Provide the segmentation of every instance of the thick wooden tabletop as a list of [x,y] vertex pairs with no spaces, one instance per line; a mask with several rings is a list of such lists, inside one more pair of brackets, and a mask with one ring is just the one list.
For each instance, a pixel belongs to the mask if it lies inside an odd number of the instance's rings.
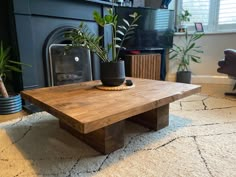
[[200,92],[201,87],[197,85],[179,83],[163,81],[133,78],[128,78],[132,80],[135,85],[132,89],[120,91],[106,91],[95,88],[95,86],[101,84],[100,81],[92,81],[75,84],[73,84],[42,88],[31,90],[22,91],[21,94],[23,98],[42,108],[44,110],[48,112],[72,126],[82,133],[88,133],[95,130],[144,112],[154,109],[198,92]]

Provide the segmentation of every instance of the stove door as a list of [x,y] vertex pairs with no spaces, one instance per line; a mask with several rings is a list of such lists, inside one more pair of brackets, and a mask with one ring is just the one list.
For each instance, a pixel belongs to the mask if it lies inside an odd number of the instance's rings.
[[49,67],[50,73],[48,77],[50,87],[51,86],[52,86],[68,84],[80,82],[88,81],[92,80],[91,57],[90,54],[90,50],[87,49],[82,47],[71,48],[70,50],[66,50],[65,48],[67,44],[52,44],[49,48]]

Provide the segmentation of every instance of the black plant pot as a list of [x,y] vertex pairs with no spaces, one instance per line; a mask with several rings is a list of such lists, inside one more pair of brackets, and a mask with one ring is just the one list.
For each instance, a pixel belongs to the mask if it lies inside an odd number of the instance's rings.
[[177,82],[186,83],[191,83],[191,71],[179,71],[178,73],[177,71],[176,80]]
[[15,113],[21,111],[22,109],[22,102],[20,94],[13,96],[9,96],[9,98],[6,98],[0,97],[0,115],[9,114]]
[[104,86],[118,86],[122,84],[125,80],[125,68],[124,61],[119,61],[115,62],[105,62],[101,63],[101,69],[100,73],[101,81]]

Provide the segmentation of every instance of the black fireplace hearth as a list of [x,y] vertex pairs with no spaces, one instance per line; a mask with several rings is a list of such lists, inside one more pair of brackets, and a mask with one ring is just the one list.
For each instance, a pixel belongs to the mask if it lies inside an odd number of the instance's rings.
[[[106,8],[111,6],[110,2],[95,0],[16,0],[12,0],[10,15],[12,19],[11,27],[13,43],[14,43],[13,47],[18,55],[19,61],[32,65],[32,68],[23,68],[22,76],[15,80],[15,84],[17,85],[18,91],[26,89],[38,88],[48,86],[55,85],[52,81],[50,68],[51,68],[49,60],[50,54],[49,52],[50,46],[53,46],[54,53],[62,50],[61,46],[71,43],[64,36],[64,32],[70,29],[76,28],[82,21],[86,23],[94,34],[104,34],[104,32],[100,30],[98,26],[93,19],[92,15],[93,11],[97,11],[102,15],[104,15]],[[82,81],[92,79],[100,79],[100,61],[95,55],[91,55],[91,59],[87,57],[85,60],[89,60],[87,64],[75,63],[79,67],[78,72],[75,71],[78,69],[71,68],[72,72],[61,69],[64,73],[57,75],[58,78],[57,85],[61,85],[59,81],[63,79],[66,83],[74,78],[78,81]],[[63,65],[67,66],[70,64],[66,63],[56,67],[62,68]],[[86,66],[88,69],[80,69],[80,65]],[[86,55],[80,53],[81,56],[85,57]],[[66,61],[62,59],[61,57],[60,61]],[[89,72],[85,75],[82,75],[86,72]],[[56,50],[55,46],[60,46],[56,48]]]

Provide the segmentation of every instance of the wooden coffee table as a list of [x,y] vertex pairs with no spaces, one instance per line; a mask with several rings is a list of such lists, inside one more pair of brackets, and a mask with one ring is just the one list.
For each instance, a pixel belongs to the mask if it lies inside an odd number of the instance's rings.
[[133,78],[127,78],[132,80],[135,85],[132,89],[120,91],[106,91],[95,88],[95,86],[101,84],[100,81],[92,81],[75,84],[66,85],[42,88],[31,90],[22,91],[21,94],[23,99],[27,100],[53,115],[59,119],[60,127],[66,130],[75,136],[79,138],[100,152],[106,154],[114,151],[124,146],[124,121],[129,118],[142,125],[154,130],[159,130],[167,126],[169,122],[169,103],[193,94],[199,92],[200,92],[201,87],[197,85],[179,83],[163,81]]

